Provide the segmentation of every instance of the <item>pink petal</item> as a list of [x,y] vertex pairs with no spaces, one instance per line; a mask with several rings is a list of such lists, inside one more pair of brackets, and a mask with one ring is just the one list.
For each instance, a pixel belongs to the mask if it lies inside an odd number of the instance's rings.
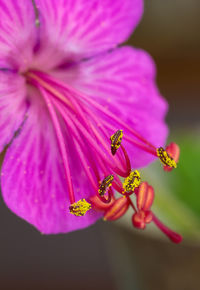
[[[54,233],[62,233],[71,231],[89,226],[97,220],[101,214],[95,212],[91,210],[82,217],[77,217],[69,213],[69,200],[68,189],[65,177],[64,169],[59,148],[52,123],[41,99],[35,94],[31,104],[27,119],[20,134],[13,142],[6,154],[2,169],[1,178],[2,191],[3,197],[7,205],[13,212],[33,225],[41,232],[47,234]],[[86,198],[95,194],[91,189],[85,176],[78,157],[72,147],[69,144],[70,157],[75,195],[76,201],[84,197]],[[70,140],[65,139],[67,144]]]
[[[127,136],[130,140],[133,136],[131,132],[121,124],[121,120],[138,132],[145,138],[157,147],[165,143],[168,131],[164,120],[168,106],[166,102],[160,94],[157,88],[155,80],[155,66],[153,61],[147,53],[141,50],[128,47],[124,47],[113,50],[112,52],[103,54],[90,60],[83,62],[75,67],[64,71],[58,71],[54,75],[61,79],[68,84],[80,91],[83,95],[87,95],[93,103],[85,100],[85,105],[87,105],[90,111],[100,122],[100,118],[109,125],[112,125],[113,130],[107,130],[109,137],[117,130],[124,129],[124,139],[123,143],[132,161],[132,166],[135,168],[145,166],[155,158],[151,155],[139,149],[125,139]],[[116,115],[118,122],[107,116],[107,112]],[[94,101],[102,106],[102,110],[94,108]]]
[[22,0],[18,1],[14,0],[0,0],[0,58],[0,64],[1,68],[5,62],[9,68],[11,66],[19,69],[19,65],[22,71],[25,71],[30,63],[32,58],[33,48],[36,41],[35,15],[33,6],[32,1]]
[[82,57],[87,57],[109,49],[115,47],[120,43],[126,40],[138,23],[141,17],[143,9],[143,0],[70,0],[66,1],[60,0],[36,0],[37,6],[39,12],[41,24],[41,48],[44,48],[42,54],[40,61],[47,62],[51,54],[58,63],[63,56],[68,61]]
[[27,109],[26,96],[26,91],[25,82],[24,78],[13,73],[9,72],[0,72],[0,153],[9,142],[10,142],[13,137],[15,133],[20,127],[24,121],[25,115]]

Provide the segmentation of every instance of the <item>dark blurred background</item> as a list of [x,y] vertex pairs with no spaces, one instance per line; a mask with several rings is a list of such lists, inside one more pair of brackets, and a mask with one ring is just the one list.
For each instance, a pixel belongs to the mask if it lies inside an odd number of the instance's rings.
[[[17,217],[9,211],[1,199],[0,206],[0,227],[1,231],[0,264],[0,289],[65,289],[154,290],[200,290],[199,282],[200,266],[200,253],[199,240],[187,235],[182,245],[173,245],[165,239],[161,239],[157,236],[139,235],[134,231],[128,229],[121,224],[99,222],[95,225],[85,230],[64,235],[50,236],[43,236],[25,222]],[[200,32],[200,0],[146,0],[145,5],[145,11],[142,21],[129,41],[129,44],[146,49],[156,61],[158,74],[157,80],[160,90],[170,104],[170,110],[168,116],[168,120],[173,136],[184,139],[184,134],[188,135],[192,132],[193,136],[199,137],[200,127],[200,100],[199,96],[200,90]],[[194,197],[194,203],[198,214],[199,198]],[[199,167],[191,176],[200,176]],[[188,146],[196,141],[189,136]],[[196,195],[200,192],[197,186],[193,188]],[[191,194],[188,186],[187,196]],[[181,190],[179,200],[183,199]]]

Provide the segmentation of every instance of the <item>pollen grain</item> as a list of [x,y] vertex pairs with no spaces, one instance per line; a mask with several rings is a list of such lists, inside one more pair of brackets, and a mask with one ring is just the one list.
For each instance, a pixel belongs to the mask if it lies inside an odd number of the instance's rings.
[[165,148],[160,147],[156,149],[157,153],[157,155],[160,160],[163,164],[173,168],[176,168],[177,166],[176,162],[175,161],[172,157],[170,157],[166,150],[163,149]]
[[136,188],[140,185],[141,177],[140,179],[140,174],[136,169],[134,172],[133,170],[127,178],[125,178],[123,185],[124,193],[126,192],[128,193],[133,192],[135,188]]
[[103,196],[106,192],[108,188],[112,185],[112,181],[114,180],[114,176],[112,175],[108,175],[101,183],[98,191],[100,196]]
[[70,205],[69,209],[70,213],[76,216],[83,216],[85,215],[87,211],[91,209],[91,204],[86,201],[85,199],[82,199]]
[[111,151],[112,155],[115,155],[121,144],[123,135],[123,131],[122,130],[118,130],[110,137],[111,143]]

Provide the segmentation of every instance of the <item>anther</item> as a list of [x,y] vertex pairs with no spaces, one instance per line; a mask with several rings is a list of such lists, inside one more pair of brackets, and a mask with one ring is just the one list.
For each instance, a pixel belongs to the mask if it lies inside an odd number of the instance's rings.
[[176,168],[177,166],[175,160],[171,157],[169,155],[166,150],[163,149],[165,148],[160,147],[156,149],[157,153],[157,155],[162,163],[165,165],[166,165],[172,168]]
[[118,130],[110,137],[111,143],[111,151],[112,155],[115,155],[121,144],[122,139],[123,135],[123,131],[122,130]]
[[[180,153],[180,149],[178,145],[175,143],[174,142],[170,143],[166,148],[166,151],[171,158],[173,158],[173,159],[176,163],[177,164],[179,160]],[[173,168],[166,165],[164,165],[163,168],[164,170],[169,172],[169,171],[173,170]]]
[[140,173],[136,170],[134,171],[132,171],[129,176],[125,179],[123,184],[124,194],[125,192],[129,193],[133,192],[135,188],[137,188],[140,184],[141,179],[140,177]]
[[100,196],[104,196],[104,195],[109,187],[112,185],[112,181],[114,180],[114,176],[112,175],[108,175],[101,183],[98,191]]
[[87,211],[91,209],[91,204],[86,201],[85,199],[82,199],[70,205],[69,208],[70,213],[76,216],[83,216],[85,215]]

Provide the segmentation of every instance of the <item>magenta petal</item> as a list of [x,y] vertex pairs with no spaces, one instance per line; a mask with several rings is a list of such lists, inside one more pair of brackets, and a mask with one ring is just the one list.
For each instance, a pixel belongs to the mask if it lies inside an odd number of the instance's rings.
[[3,63],[6,61],[8,66],[12,66],[18,69],[19,68],[24,71],[30,63],[32,58],[33,49],[36,39],[35,15],[33,6],[32,1],[22,0],[18,1],[14,0],[0,0],[0,64],[1,68]]
[[[28,113],[28,117],[19,136],[15,138],[10,148],[8,148],[2,168],[1,177],[2,192],[5,202],[9,208],[19,216],[33,225],[40,231],[45,234],[56,233],[62,233],[71,231],[89,226],[97,220],[100,215],[91,210],[82,217],[77,217],[69,213],[69,199],[63,164],[52,124],[47,111],[43,105],[38,106],[32,103]],[[72,170],[73,181],[76,201],[83,197],[88,197],[89,194],[94,194],[89,186],[87,186],[87,180],[77,164],[79,160],[71,153],[71,159],[76,158],[76,162]]]
[[25,82],[24,78],[13,73],[9,72],[0,72],[0,153],[4,149],[5,145],[9,143],[13,137],[15,133],[20,127],[24,121],[25,115],[27,109],[26,98],[26,91]]
[[[97,118],[107,122],[110,126],[111,123],[115,130],[122,129],[124,130],[124,141],[126,136],[133,138],[132,134],[124,126],[120,125],[121,120],[138,132],[155,146],[161,146],[165,143],[168,131],[164,120],[168,106],[167,103],[160,94],[157,88],[155,78],[155,66],[153,60],[146,52],[139,49],[133,49],[130,47],[123,47],[114,50],[109,53],[105,53],[88,61],[83,62],[77,67],[68,71],[57,73],[57,76],[73,87],[80,91],[102,106],[103,110],[95,109],[93,105],[86,101],[84,105],[88,106],[90,112],[94,114]],[[144,166],[151,162],[155,157],[139,149],[129,142],[123,141],[128,153],[132,160],[132,165],[134,168]],[[105,110],[116,116],[119,122],[114,121],[105,114]],[[111,136],[114,130],[108,130]]]
[[65,54],[65,58],[69,59],[75,55],[80,57],[92,55],[95,55],[100,52],[107,50],[116,46],[127,39],[140,20],[143,10],[143,0],[137,0],[70,0],[66,1],[60,0],[36,0],[38,10],[39,9],[41,25],[41,35],[42,45],[49,48],[49,53],[52,48],[52,54],[54,51],[54,57],[59,57],[58,46],[60,50],[60,54]]

